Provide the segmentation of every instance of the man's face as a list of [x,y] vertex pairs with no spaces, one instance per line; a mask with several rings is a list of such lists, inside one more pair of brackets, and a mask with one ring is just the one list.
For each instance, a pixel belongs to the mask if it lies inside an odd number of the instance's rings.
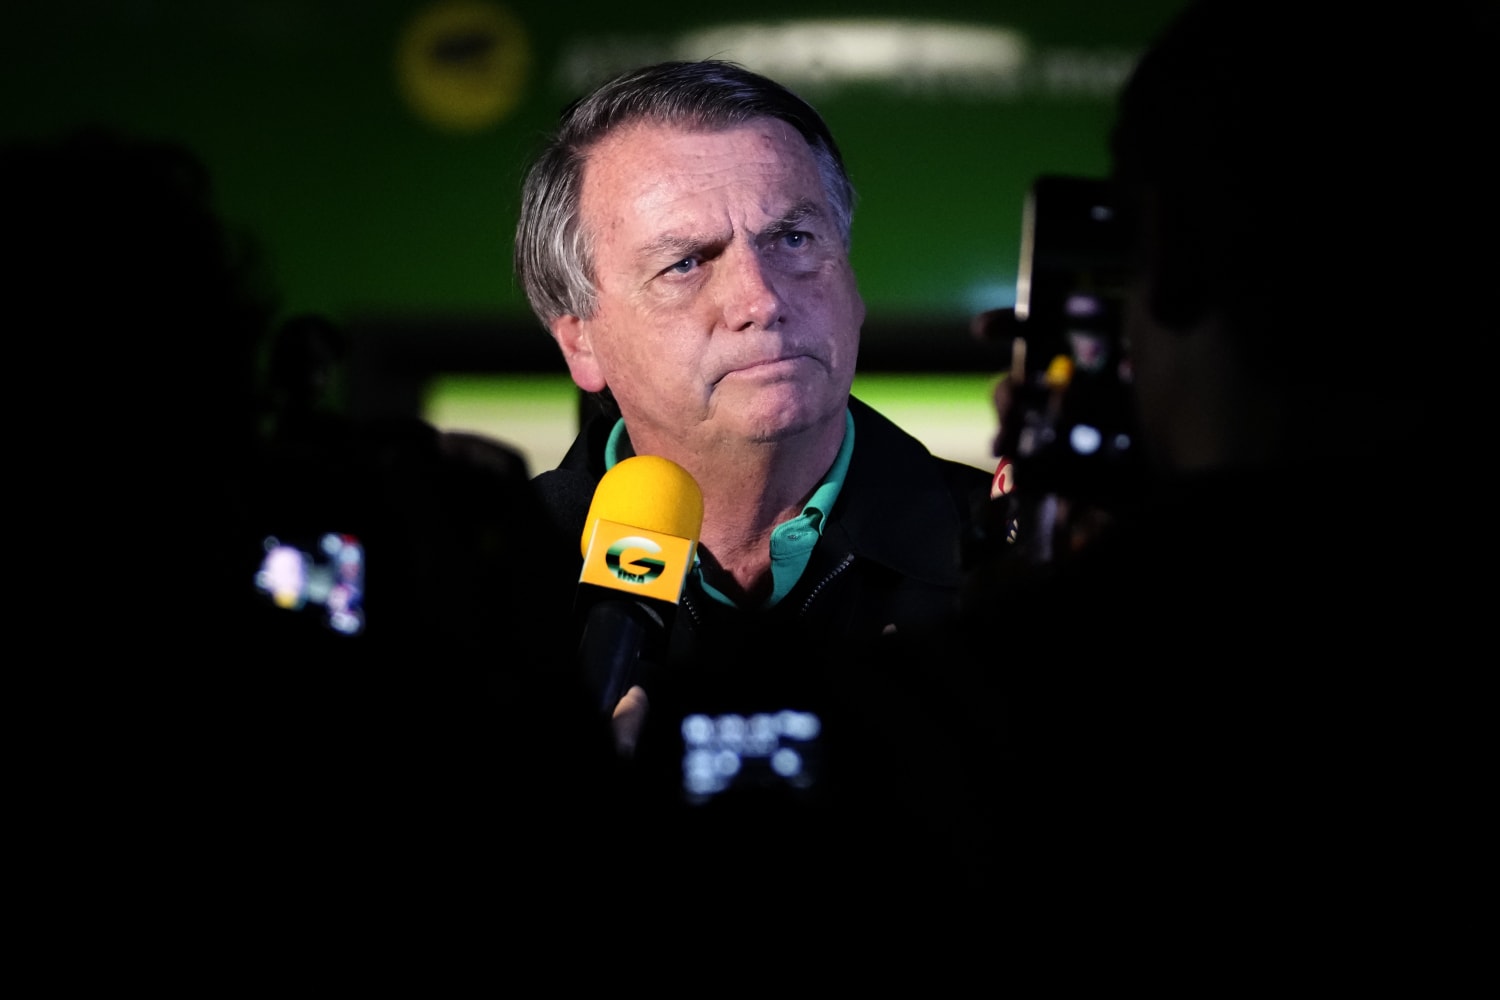
[[582,183],[582,223],[592,238],[598,305],[592,318],[563,317],[552,325],[576,383],[587,392],[609,386],[635,439],[699,444],[738,440],[775,441],[842,416],[852,382],[864,307],[810,149],[793,127],[769,117],[720,131],[696,132],[660,125],[637,125],[603,140],[590,154]]

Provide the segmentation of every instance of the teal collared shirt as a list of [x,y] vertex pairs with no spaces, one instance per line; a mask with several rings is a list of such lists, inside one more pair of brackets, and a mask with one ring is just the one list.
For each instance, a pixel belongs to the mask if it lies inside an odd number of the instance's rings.
[[[800,515],[779,525],[773,530],[770,541],[773,590],[763,607],[773,607],[791,590],[805,570],[811,554],[826,526],[828,517],[841,490],[853,452],[855,432],[852,414],[846,409],[845,432],[840,449],[832,465],[803,508]],[[621,418],[613,428],[606,444],[604,456],[606,471],[625,456],[628,434]],[[704,579],[696,559],[693,571],[705,593],[723,604],[734,606],[734,602]]]

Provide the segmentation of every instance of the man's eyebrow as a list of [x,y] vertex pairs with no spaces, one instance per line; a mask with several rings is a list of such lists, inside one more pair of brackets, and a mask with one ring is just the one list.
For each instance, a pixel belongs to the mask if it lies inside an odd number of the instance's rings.
[[823,210],[815,201],[803,199],[792,206],[779,218],[763,229],[758,236],[763,239],[774,239],[799,229],[810,219],[822,219],[825,214]]
[[[697,255],[707,250],[727,245],[732,237],[724,234],[696,234],[662,233],[638,245],[637,252],[642,260],[671,259],[675,260]],[[774,239],[797,230],[810,220],[823,218],[826,214],[818,203],[810,199],[804,199],[795,203],[779,218],[772,222],[755,235],[758,240]]]
[[637,249],[638,256],[645,260],[655,260],[661,258],[679,259],[695,255],[707,248],[726,242],[725,238],[718,235],[696,234],[680,234],[664,233],[656,236],[640,244]]

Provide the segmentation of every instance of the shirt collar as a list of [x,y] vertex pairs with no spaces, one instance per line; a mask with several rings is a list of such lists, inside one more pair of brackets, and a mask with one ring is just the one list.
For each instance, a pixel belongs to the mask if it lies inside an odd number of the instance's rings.
[[[819,521],[829,513],[841,490],[851,459],[854,445],[855,429],[852,413],[846,408],[845,417],[845,433],[838,453],[830,468],[803,508],[803,516],[813,513],[821,516]],[[620,461],[632,454],[624,419],[619,417],[611,430],[604,449],[604,459],[606,471],[612,468]]]
[[[855,428],[852,413],[846,408],[843,440],[832,464],[805,504],[800,515],[777,526],[772,533],[770,543],[772,558],[773,592],[766,602],[767,607],[775,605],[792,589],[805,569],[817,539],[823,535],[847,474],[854,448]],[[606,471],[629,454],[629,441],[623,418],[617,420],[606,443],[604,456]],[[705,593],[724,604],[734,603],[704,579],[695,555],[694,571]]]

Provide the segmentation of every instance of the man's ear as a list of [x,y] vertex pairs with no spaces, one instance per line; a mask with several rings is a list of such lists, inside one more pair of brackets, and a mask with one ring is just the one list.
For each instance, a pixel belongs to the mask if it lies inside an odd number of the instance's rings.
[[549,328],[561,350],[575,384],[585,392],[599,392],[605,388],[606,382],[591,343],[591,322],[574,315],[564,315],[550,322]]

